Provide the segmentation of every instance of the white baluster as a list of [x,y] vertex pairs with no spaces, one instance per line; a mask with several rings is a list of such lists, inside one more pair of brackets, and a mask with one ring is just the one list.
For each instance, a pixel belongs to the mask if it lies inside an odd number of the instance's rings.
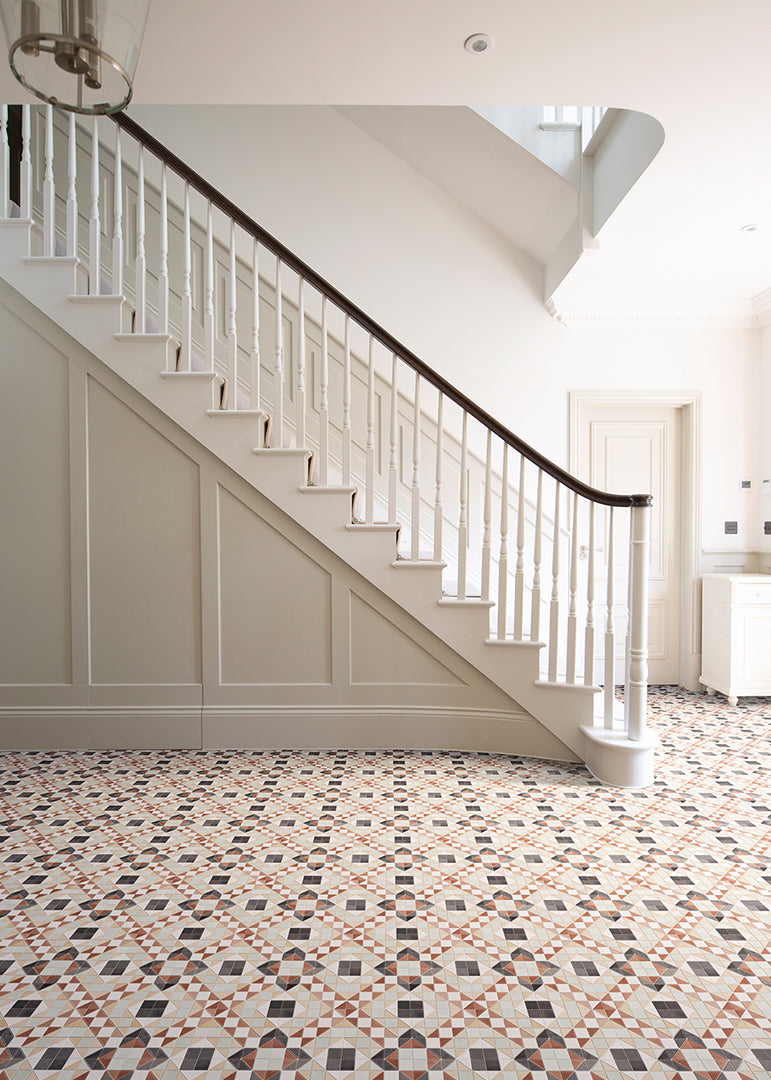
[[533,561],[534,565],[533,582],[531,598],[531,640],[535,641],[539,640],[540,628],[541,600],[541,571],[543,526],[542,507],[543,473],[539,468],[537,486],[536,511]]
[[501,492],[500,540],[498,576],[497,623],[497,636],[499,640],[505,640],[506,636],[508,585],[508,530],[509,508],[508,453],[508,444],[504,442],[503,447],[502,481]]
[[413,418],[413,460],[411,522],[411,559],[416,562],[420,557],[420,439],[421,435],[420,420],[420,377],[417,371],[415,377],[414,411]]
[[91,184],[91,197],[89,227],[89,295],[94,296],[100,294],[100,253],[99,154],[98,119],[95,115],[92,124]]
[[251,408],[258,411],[261,409],[261,361],[259,335],[260,322],[259,263],[258,242],[255,236],[253,240],[252,263],[252,332],[251,355],[251,377],[250,381],[251,393]]
[[573,511],[571,541],[571,557],[569,583],[569,594],[567,640],[567,682],[571,684],[575,683],[576,677],[577,627],[577,594],[578,572],[578,495],[574,492],[573,499]]
[[192,368],[192,299],[191,284],[192,266],[189,183],[185,180],[184,197],[183,255],[182,326],[182,335],[180,355],[180,370],[189,372]]
[[305,280],[300,276],[299,286],[298,331],[299,336],[296,401],[296,445],[304,448],[306,441],[306,351],[305,310]]
[[370,334],[369,346],[367,396],[367,426],[366,449],[366,520],[369,524],[374,522],[375,454],[375,378],[374,355],[374,337]]
[[43,256],[53,257],[55,249],[55,195],[53,165],[53,106],[48,103],[45,107],[44,169],[43,194]]
[[460,470],[459,515],[458,544],[458,599],[466,599],[467,575],[468,525],[468,463],[467,459],[468,449],[468,414],[463,411]]
[[0,217],[4,219],[9,216],[10,192],[10,152],[8,138],[8,106],[3,104],[0,108]]
[[[123,295],[123,263],[124,259],[123,242],[123,197],[121,128],[116,123],[115,130],[113,212],[112,269],[112,283],[113,295]],[[73,175],[73,225],[72,229],[74,246],[77,247],[77,205],[75,201],[75,184]],[[68,247],[70,230],[70,200],[68,195]],[[74,115],[70,115],[74,136]]]
[[438,562],[442,561],[443,553],[443,494],[442,490],[443,484],[443,394],[439,390],[437,409],[436,451],[435,490],[434,519],[434,561]]
[[587,587],[587,611],[585,635],[584,680],[585,685],[594,685],[595,635],[594,608],[595,568],[595,506],[594,502],[589,502],[589,540],[587,556],[588,560]]
[[322,303],[322,339],[320,373],[319,419],[320,429],[319,439],[320,445],[319,482],[321,486],[326,486],[328,482],[329,421],[328,396],[328,326],[327,299],[324,295]]
[[483,524],[482,558],[481,575],[481,598],[488,601],[490,597],[491,549],[492,478],[492,433],[488,428],[487,435],[485,466],[485,478]]
[[611,505],[609,509],[609,517],[607,563],[606,627],[604,655],[604,725],[606,729],[613,729],[615,678],[615,645],[614,612],[614,509]]
[[392,357],[391,396],[389,443],[389,496],[388,521],[392,524],[396,522],[397,508],[398,453],[398,389],[397,384],[398,362],[395,352]]
[[[159,263],[158,302],[159,333],[168,334],[169,328],[169,283],[168,260],[168,193],[167,166],[163,162],[161,172],[160,215],[160,231],[159,244],[160,248]],[[172,362],[172,349],[167,350],[170,365]]]
[[556,682],[557,672],[559,629],[559,582],[560,560],[560,504],[561,488],[559,483],[555,481],[555,501],[552,564],[552,585],[550,610],[549,654],[548,661],[548,681]]
[[523,638],[524,584],[525,513],[525,457],[520,453],[520,467],[517,517],[517,557],[515,575],[515,596],[514,639],[520,642]]
[[[75,257],[78,253],[78,221],[76,184],[77,174],[77,149],[75,115],[69,112],[68,127],[68,177],[66,207],[66,252],[68,257]],[[116,124],[116,134],[121,131]]]
[[227,407],[233,411],[238,411],[238,351],[237,328],[237,276],[236,253],[236,228],[235,221],[231,218],[229,236],[229,253],[230,257],[227,337],[228,343],[228,375],[229,391]]
[[283,317],[282,310],[281,259],[277,255],[276,261],[275,296],[275,353],[274,376],[273,427],[273,445],[280,449],[283,445]]
[[214,371],[215,343],[215,306],[214,302],[215,276],[213,223],[213,205],[208,199],[207,206],[206,249],[205,254],[204,295],[204,347],[205,367],[207,371]]
[[144,148],[140,143],[137,185],[136,235],[136,253],[135,264],[136,270],[135,293],[135,303],[136,311],[135,328],[136,332],[142,334],[146,329],[146,279],[145,218],[145,181]]
[[650,505],[632,506],[631,513],[630,542],[631,546],[631,586],[630,619],[632,625],[630,646],[629,689],[625,701],[625,720],[628,736],[631,740],[639,741],[645,738],[647,733],[648,625],[648,587],[650,534]]
[[342,481],[344,486],[349,486],[351,481],[352,430],[351,425],[351,361],[350,338],[350,318],[346,313],[345,320],[343,385],[343,410],[342,433]]
[[25,103],[22,107],[22,154],[20,170],[20,216],[22,220],[31,220],[32,194],[31,128],[31,107]]

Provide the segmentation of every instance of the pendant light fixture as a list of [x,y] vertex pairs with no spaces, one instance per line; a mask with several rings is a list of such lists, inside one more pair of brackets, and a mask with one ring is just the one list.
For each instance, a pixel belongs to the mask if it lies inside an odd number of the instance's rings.
[[132,85],[150,0],[0,0],[0,16],[9,47],[9,63],[16,78],[37,97],[58,107],[78,113],[101,114],[117,112],[127,105],[132,95]]

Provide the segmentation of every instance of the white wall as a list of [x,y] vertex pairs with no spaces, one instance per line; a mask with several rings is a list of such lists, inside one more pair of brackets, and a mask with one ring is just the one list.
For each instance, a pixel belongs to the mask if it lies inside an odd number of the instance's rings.
[[[542,306],[542,267],[505,242],[484,223],[329,107],[171,107],[132,108],[132,115],[404,343],[529,442],[561,464],[568,464],[568,390],[599,388],[701,390],[704,396],[704,504],[702,545],[706,550],[753,551],[759,547],[758,407],[759,330],[654,325],[596,325],[566,328],[553,320]],[[740,495],[737,482],[746,476],[758,479],[753,495]],[[724,519],[739,520],[739,537],[726,537],[722,529]]]

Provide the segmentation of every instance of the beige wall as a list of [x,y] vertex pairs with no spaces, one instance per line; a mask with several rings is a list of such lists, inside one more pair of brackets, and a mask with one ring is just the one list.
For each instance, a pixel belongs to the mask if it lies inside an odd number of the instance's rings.
[[570,758],[567,750],[515,703],[157,411],[4,284],[0,288],[0,506],[0,746],[260,746],[264,745],[445,746]]

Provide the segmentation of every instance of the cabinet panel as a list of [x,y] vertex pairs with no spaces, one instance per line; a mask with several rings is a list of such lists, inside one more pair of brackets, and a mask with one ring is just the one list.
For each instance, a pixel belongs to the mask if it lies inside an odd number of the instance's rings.
[[728,695],[729,704],[735,704],[739,696],[771,694],[771,575],[726,575],[708,574],[703,577],[703,643],[701,683],[711,692],[717,690]]

